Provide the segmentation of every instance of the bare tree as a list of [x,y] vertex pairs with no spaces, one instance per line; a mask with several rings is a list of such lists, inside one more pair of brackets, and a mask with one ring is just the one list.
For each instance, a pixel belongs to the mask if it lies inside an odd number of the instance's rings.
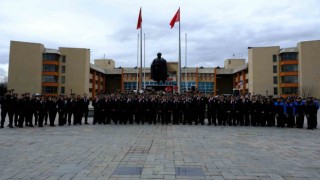
[[8,78],[6,76],[1,78],[0,79],[0,96],[2,96],[6,93],[7,89],[8,82]]
[[311,84],[308,84],[301,87],[301,93],[300,93],[303,99],[304,97],[304,99],[310,96],[313,96],[315,91],[315,86]]

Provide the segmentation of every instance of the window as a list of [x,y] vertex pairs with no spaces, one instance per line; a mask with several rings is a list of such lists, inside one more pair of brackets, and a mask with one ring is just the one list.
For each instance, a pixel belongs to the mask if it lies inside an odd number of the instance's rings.
[[42,82],[53,82],[57,83],[58,81],[58,76],[45,75],[43,76],[42,77]]
[[274,84],[278,84],[278,77],[276,76],[273,77],[273,82]]
[[42,90],[42,94],[56,94],[57,92],[57,87],[51,86],[43,86]]
[[213,83],[211,82],[199,82],[198,85],[198,90],[205,93],[209,93],[213,91]]
[[277,73],[277,66],[275,64],[273,67],[273,73]]
[[231,64],[231,60],[229,60],[228,63]]
[[89,81],[92,85],[93,80],[91,79]]
[[59,61],[59,59],[60,55],[58,54],[54,54],[48,53],[50,54],[43,54],[43,60],[46,61]]
[[298,90],[298,88],[296,87],[283,87],[282,90],[282,94],[297,94]]
[[89,88],[89,92],[92,92],[92,88]]
[[280,55],[280,57],[281,61],[296,60],[298,59],[297,53],[291,53],[293,52],[289,53],[284,53]]
[[43,66],[43,71],[46,72],[58,72],[59,67],[57,65],[45,64]]
[[110,61],[108,61],[108,65],[110,65]]
[[284,72],[297,72],[298,70],[298,65],[282,65],[281,67],[281,71]]
[[65,73],[66,69],[66,67],[65,66],[61,66],[61,73]]
[[281,82],[284,83],[298,83],[298,76],[282,76],[281,78]]
[[66,56],[64,56],[66,55],[62,56],[62,62],[65,63],[66,63]]
[[61,87],[61,91],[60,94],[65,94],[65,87]]
[[273,62],[277,62],[277,55],[273,55]]
[[61,84],[65,84],[65,76],[61,76]]
[[278,95],[278,88],[276,87],[274,87],[274,95]]

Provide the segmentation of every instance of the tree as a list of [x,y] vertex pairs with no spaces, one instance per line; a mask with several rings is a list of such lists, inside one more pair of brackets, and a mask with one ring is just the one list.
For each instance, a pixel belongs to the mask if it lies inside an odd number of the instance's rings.
[[4,96],[7,91],[8,79],[7,77],[3,77],[1,78],[0,79],[0,96]]
[[300,93],[303,99],[307,99],[306,98],[314,95],[315,89],[314,85],[308,84],[307,85],[303,85],[301,88],[301,93]]

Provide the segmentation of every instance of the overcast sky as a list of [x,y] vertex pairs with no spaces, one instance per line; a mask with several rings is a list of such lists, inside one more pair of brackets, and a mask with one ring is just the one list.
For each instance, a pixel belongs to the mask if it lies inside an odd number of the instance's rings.
[[136,28],[139,10],[142,6],[143,31],[146,35],[146,65],[150,66],[152,60],[156,57],[156,53],[161,51],[164,58],[170,61],[178,60],[178,23],[172,30],[169,25],[170,21],[180,6],[181,12],[182,66],[185,66],[185,33],[188,33],[188,49],[187,54],[188,66],[207,66],[211,67],[222,66],[225,59],[232,58],[247,58],[247,46],[271,46],[278,45],[282,47],[293,47],[300,41],[315,40],[320,40],[320,0],[314,0],[192,0],[86,0],[1,0],[0,5],[0,76],[6,76],[8,72],[10,40],[42,43],[47,48],[70,47],[91,48],[91,63],[95,59],[106,57],[116,60],[116,66],[131,67],[137,66],[137,36],[139,32]]

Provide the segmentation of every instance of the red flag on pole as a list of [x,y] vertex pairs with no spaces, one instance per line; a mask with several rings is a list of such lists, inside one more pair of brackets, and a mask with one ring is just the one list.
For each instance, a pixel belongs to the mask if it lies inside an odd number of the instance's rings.
[[140,10],[137,24],[137,29],[140,29],[142,24],[142,20],[141,7]]
[[170,23],[171,28],[173,28],[175,24],[175,22],[179,22],[180,20],[180,7],[172,19]]

